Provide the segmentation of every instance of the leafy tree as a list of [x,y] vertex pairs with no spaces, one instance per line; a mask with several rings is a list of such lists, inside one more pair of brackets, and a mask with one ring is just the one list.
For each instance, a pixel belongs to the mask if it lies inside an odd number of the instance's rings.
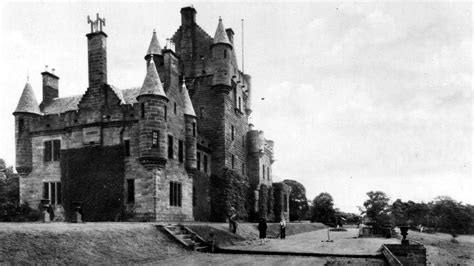
[[462,203],[458,202],[447,196],[436,197],[432,204],[432,206],[430,215],[435,224],[434,224],[436,229],[440,229],[444,231],[454,232],[457,231],[467,231],[471,224],[473,220],[472,215],[472,209],[470,209],[468,205],[463,205]]
[[390,219],[389,212],[390,211],[389,204],[389,198],[384,192],[378,191],[371,191],[366,194],[370,198],[363,203],[364,209],[362,209],[362,214],[369,218],[371,223],[375,226],[384,226],[390,223]]
[[13,203],[15,204],[19,202],[19,178],[17,174],[13,170],[12,166],[7,167],[3,159],[0,159],[0,203]]
[[306,196],[306,191],[304,186],[300,183],[294,180],[285,180],[282,182],[291,187],[291,192],[289,197],[290,219],[292,221],[306,219],[308,218],[309,209],[308,202]]
[[336,212],[334,208],[334,202],[332,197],[329,193],[323,192],[314,198],[312,205],[312,213],[311,222],[320,222],[328,225],[329,224],[334,225],[336,222],[336,215],[335,217]]

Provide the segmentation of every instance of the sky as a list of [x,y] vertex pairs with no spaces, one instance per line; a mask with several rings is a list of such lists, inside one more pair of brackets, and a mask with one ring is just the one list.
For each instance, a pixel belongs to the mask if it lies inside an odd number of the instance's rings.
[[37,99],[41,101],[41,73],[47,64],[59,77],[60,97],[85,93],[87,86],[87,41],[85,35],[91,30],[86,18],[97,13],[106,18],[108,82],[120,88],[140,87],[146,74],[144,57],[154,28],[162,45],[174,34],[180,24],[180,9],[191,4],[197,9],[197,23],[213,37],[220,15],[225,27],[234,28],[235,46],[240,68],[242,61],[242,36],[241,19],[244,19],[244,71],[252,76],[253,124],[265,132],[265,138],[275,140],[274,181],[292,179],[304,184],[310,201],[322,191],[333,195],[335,207],[348,212],[356,212],[367,198],[366,192],[378,190],[385,192],[393,201],[397,199],[429,202],[437,196],[448,195],[458,201],[474,204],[472,169],[472,4],[465,2],[444,1],[436,3],[350,2],[345,1],[300,3],[281,2],[131,2],[49,1],[18,3],[1,1],[0,26],[0,77],[2,96],[0,100],[0,158],[4,158],[8,165],[14,165],[15,153],[13,113],[28,75]]

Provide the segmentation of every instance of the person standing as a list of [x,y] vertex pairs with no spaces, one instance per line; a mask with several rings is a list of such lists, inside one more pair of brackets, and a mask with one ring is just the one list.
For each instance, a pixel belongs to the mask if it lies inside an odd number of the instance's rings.
[[265,218],[261,218],[259,224],[258,223],[259,236],[261,243],[261,245],[264,245],[266,241],[266,237],[267,225]]
[[285,236],[286,232],[286,223],[284,217],[280,222],[280,237],[281,239],[285,239],[286,235]]

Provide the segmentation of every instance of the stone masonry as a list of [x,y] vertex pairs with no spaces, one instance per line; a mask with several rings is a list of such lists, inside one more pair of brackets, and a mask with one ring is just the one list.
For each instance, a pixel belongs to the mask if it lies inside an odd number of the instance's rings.
[[[36,209],[41,199],[47,198],[59,212],[71,212],[73,201],[93,202],[94,195],[108,199],[115,209],[107,216],[116,219],[166,221],[197,220],[208,220],[210,213],[210,174],[221,176],[225,167],[243,176],[248,176],[251,184],[251,195],[257,195],[261,184],[272,187],[273,141],[265,139],[262,131],[256,130],[248,120],[251,113],[251,77],[239,69],[235,50],[233,46],[234,32],[229,28],[224,28],[223,21],[219,19],[215,35],[211,38],[196,22],[196,10],[192,7],[183,7],[181,11],[181,25],[163,49],[154,33],[144,58],[147,69],[142,87],[120,89],[107,82],[107,35],[103,30],[102,21],[97,14],[97,21],[91,21],[91,31],[87,35],[89,86],[82,95],[59,97],[59,77],[51,71],[43,72],[43,99],[39,105],[30,84],[26,84],[15,112],[16,168],[20,175],[20,199]],[[87,157],[81,156],[81,152],[104,151],[101,147],[123,152],[119,157],[124,171],[117,175],[123,187],[108,187],[106,182],[102,187],[70,187],[76,183],[71,178],[91,178],[83,175],[79,161],[87,164]],[[289,192],[287,188],[277,186],[275,197],[280,207],[287,206],[282,201]],[[74,192],[93,188],[96,192],[74,194]],[[276,210],[280,216],[286,216],[289,210]],[[107,195],[115,195],[117,188],[121,196],[109,199]],[[143,78],[137,77],[137,83]]]

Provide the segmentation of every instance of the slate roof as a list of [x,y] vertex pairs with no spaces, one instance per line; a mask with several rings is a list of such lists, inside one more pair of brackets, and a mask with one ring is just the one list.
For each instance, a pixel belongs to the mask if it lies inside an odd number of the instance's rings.
[[147,73],[142,87],[141,88],[138,96],[148,95],[152,95],[161,96],[167,98],[167,97],[164,91],[163,86],[155,66],[153,58],[151,57],[149,64],[147,68]]
[[146,55],[152,55],[150,54],[157,55],[162,55],[162,49],[160,45],[156,35],[156,31],[154,29],[151,41]]
[[72,96],[60,98],[56,98],[52,100],[49,104],[44,106],[43,109],[43,113],[46,115],[63,113],[69,111],[73,111],[78,110],[78,105],[83,95],[74,95],[76,96]]
[[183,82],[182,88],[184,107],[184,114],[196,117],[196,116],[191,99],[190,98],[188,90],[184,81]]
[[37,101],[35,95],[29,82],[26,83],[19,101],[15,110],[15,113],[20,112],[31,113],[41,115],[41,112]]
[[217,27],[213,41],[213,44],[222,43],[231,45],[230,40],[229,42],[228,36],[223,25],[222,20],[223,19],[219,18],[219,22]]

